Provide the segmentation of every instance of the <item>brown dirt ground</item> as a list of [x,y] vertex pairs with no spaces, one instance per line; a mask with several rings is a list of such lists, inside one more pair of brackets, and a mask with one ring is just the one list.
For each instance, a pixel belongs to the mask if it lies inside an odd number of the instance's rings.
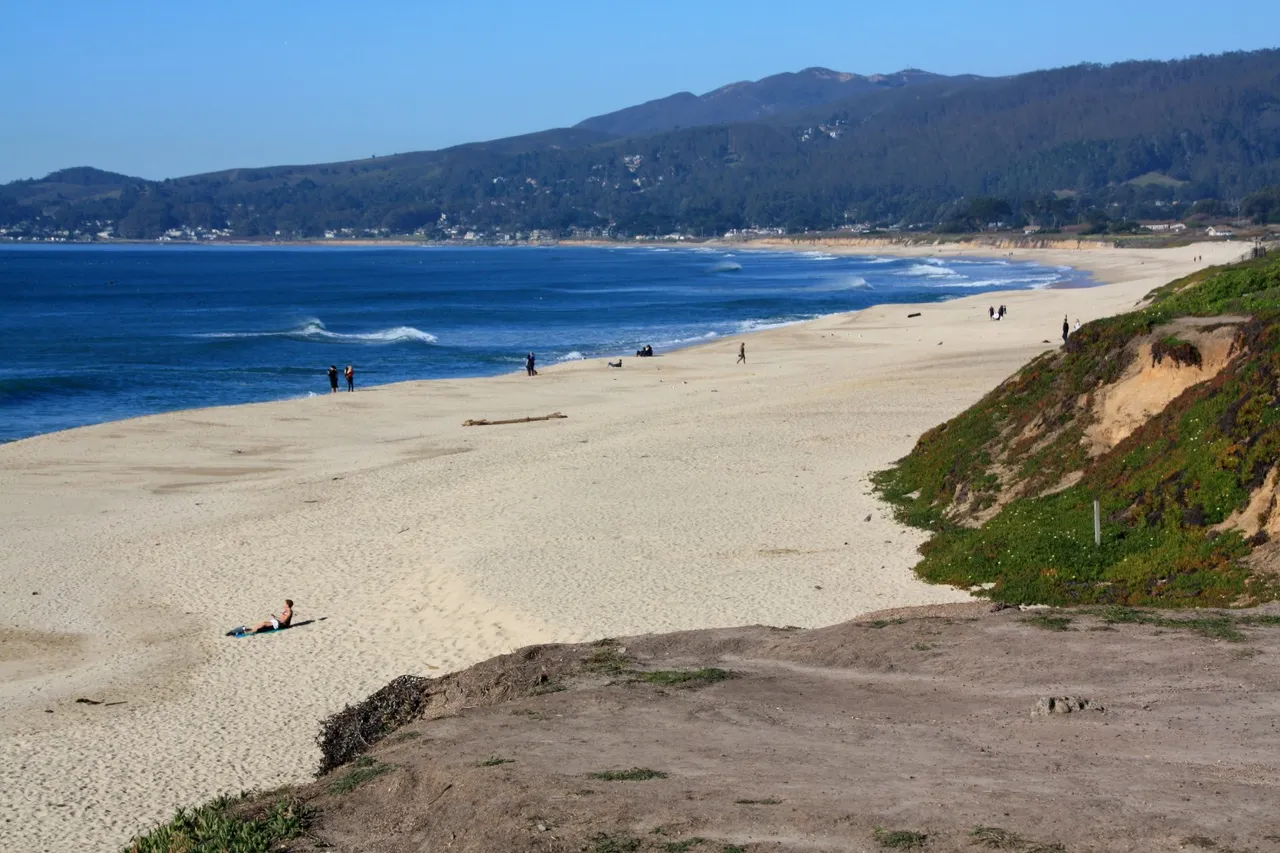
[[[1244,640],[1219,641],[1185,629],[1106,623],[1096,614],[1070,613],[1066,631],[1037,626],[1038,613],[957,604],[914,613],[888,612],[820,630],[745,627],[619,639],[616,644],[532,647],[430,683],[426,716],[387,736],[356,761],[386,771],[345,794],[331,789],[357,765],[349,764],[296,791],[316,811],[309,838],[293,843],[292,850],[375,851],[589,851],[599,853],[630,851],[870,851],[886,849],[877,828],[925,833],[923,853],[965,850],[1067,851],[1280,850],[1280,625],[1240,627]],[[728,669],[737,677],[700,686],[672,687],[639,682],[629,672],[708,667]],[[1106,710],[1033,718],[1037,698],[1075,696],[1101,703]],[[647,781],[602,781],[589,774],[638,767],[667,774]],[[987,845],[971,834],[980,825],[1014,833]]]

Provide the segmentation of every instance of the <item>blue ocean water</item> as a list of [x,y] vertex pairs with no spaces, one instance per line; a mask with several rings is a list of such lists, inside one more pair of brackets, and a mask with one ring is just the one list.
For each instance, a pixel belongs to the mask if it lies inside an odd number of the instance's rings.
[[581,357],[629,355],[646,343],[659,350],[881,303],[934,301],[982,291],[1059,285],[1084,278],[1074,270],[1000,260],[912,259],[664,248],[444,248],[12,246],[0,248],[0,442],[86,424],[183,408],[271,400],[327,392],[327,366],[354,364],[358,387],[410,379],[487,375],[522,369],[524,353],[535,350],[540,365]]

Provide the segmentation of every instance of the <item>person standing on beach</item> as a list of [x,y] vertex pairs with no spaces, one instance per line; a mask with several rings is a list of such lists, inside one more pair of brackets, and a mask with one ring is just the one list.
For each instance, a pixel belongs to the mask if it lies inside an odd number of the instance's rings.
[[347,388],[350,393],[354,391],[354,367],[350,364],[345,367],[344,375],[347,383]]
[[741,342],[739,348],[738,357],[736,363],[746,363],[745,348],[745,342]]
[[993,320],[995,319],[995,309],[993,306],[989,306],[989,318]]
[[1064,344],[1067,342],[1069,333],[1069,325],[1067,317],[1064,314],[1064,318],[1062,326],[1062,337]]
[[526,367],[527,375],[531,377],[538,375],[535,368],[536,360],[536,355],[531,350],[526,357]]
[[335,365],[331,365],[328,371],[328,375],[331,388],[331,393],[337,393],[338,389],[338,370]]

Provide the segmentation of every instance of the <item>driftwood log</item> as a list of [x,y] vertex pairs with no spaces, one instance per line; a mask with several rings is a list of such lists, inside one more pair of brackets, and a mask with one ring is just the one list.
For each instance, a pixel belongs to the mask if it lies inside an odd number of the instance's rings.
[[534,422],[568,418],[560,412],[556,412],[548,415],[499,420],[471,419],[464,421],[463,426],[476,426],[499,425]]

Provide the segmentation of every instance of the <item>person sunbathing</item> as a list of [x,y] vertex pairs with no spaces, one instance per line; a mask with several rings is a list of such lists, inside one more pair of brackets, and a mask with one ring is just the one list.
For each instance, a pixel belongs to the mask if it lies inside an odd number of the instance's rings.
[[293,601],[286,598],[284,609],[279,616],[274,615],[252,627],[241,626],[227,633],[230,636],[287,629],[291,625]]

